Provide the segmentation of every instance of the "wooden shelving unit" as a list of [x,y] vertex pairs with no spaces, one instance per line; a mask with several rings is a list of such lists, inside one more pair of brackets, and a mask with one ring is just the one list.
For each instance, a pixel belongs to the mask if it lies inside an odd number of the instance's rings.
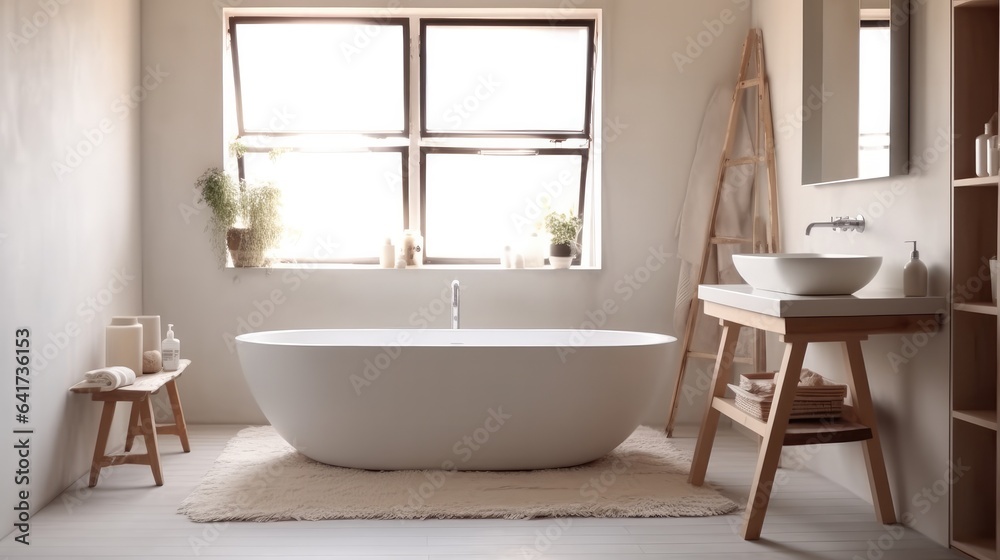
[[983,132],[984,125],[1000,107],[1000,2],[996,0],[953,0],[952,34],[953,82],[952,122],[954,135],[952,197],[952,333],[951,458],[953,463],[970,469],[953,483],[951,494],[951,546],[972,558],[998,559],[998,466],[997,423],[998,307],[992,301],[988,259],[997,254],[1000,236],[998,226],[1000,182],[997,177],[976,177],[974,139]]
[[998,313],[996,304],[988,302],[957,302],[953,304],[953,310],[963,312],[997,316]]

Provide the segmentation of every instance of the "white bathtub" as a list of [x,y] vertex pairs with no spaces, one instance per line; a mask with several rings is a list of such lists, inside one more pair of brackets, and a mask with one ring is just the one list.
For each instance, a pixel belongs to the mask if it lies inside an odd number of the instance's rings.
[[638,332],[550,330],[393,330],[350,330],[275,331],[246,334],[235,338],[244,375],[261,410],[280,435],[304,455],[326,464],[374,470],[427,469],[466,470],[511,470],[567,467],[597,459],[612,450],[632,433],[655,398],[663,392],[668,371],[667,344],[676,340],[670,336]]

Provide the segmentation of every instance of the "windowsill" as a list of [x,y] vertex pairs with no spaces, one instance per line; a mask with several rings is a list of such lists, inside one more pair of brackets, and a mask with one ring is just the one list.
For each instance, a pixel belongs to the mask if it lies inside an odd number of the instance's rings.
[[568,269],[554,269],[550,266],[538,268],[503,268],[498,265],[491,265],[471,264],[467,265],[453,264],[425,265],[403,269],[384,269],[377,265],[332,263],[278,263],[267,267],[235,267],[227,265],[226,270],[296,270],[300,269],[317,270],[383,270],[387,273],[403,270],[434,270],[438,271],[457,270],[476,270],[505,272],[512,271],[555,271],[559,270],[580,271],[600,271],[601,267],[574,265]]

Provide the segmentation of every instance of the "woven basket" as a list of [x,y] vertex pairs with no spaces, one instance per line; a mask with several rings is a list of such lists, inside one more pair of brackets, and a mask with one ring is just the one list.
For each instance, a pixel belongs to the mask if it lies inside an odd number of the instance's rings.
[[[816,386],[801,386],[797,387],[789,419],[839,418],[842,416],[843,402],[847,392],[846,385],[836,384],[824,379],[824,384]],[[728,385],[735,395],[735,404],[738,409],[753,417],[764,421],[768,419],[774,393],[755,393],[749,391],[753,386],[772,382],[776,372],[743,374],[740,379],[740,385]]]

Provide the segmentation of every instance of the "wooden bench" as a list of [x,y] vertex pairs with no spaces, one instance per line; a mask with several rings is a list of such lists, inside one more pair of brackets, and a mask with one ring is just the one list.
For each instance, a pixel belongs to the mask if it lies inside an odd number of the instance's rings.
[[[91,394],[92,400],[104,402],[89,481],[89,487],[96,486],[101,468],[123,464],[140,464],[150,466],[156,486],[163,486],[156,432],[179,436],[184,453],[190,451],[187,430],[176,384],[176,380],[190,364],[190,360],[182,359],[177,370],[152,374],[139,375],[133,384],[110,391],[101,392],[99,387],[90,386],[85,382],[81,382],[70,388],[70,392]],[[131,402],[131,411],[125,445],[125,453],[110,455],[105,454],[117,402]],[[154,419],[151,395],[158,393],[165,385],[175,423],[157,425]],[[142,433],[147,451],[143,454],[130,454],[135,436]]]

